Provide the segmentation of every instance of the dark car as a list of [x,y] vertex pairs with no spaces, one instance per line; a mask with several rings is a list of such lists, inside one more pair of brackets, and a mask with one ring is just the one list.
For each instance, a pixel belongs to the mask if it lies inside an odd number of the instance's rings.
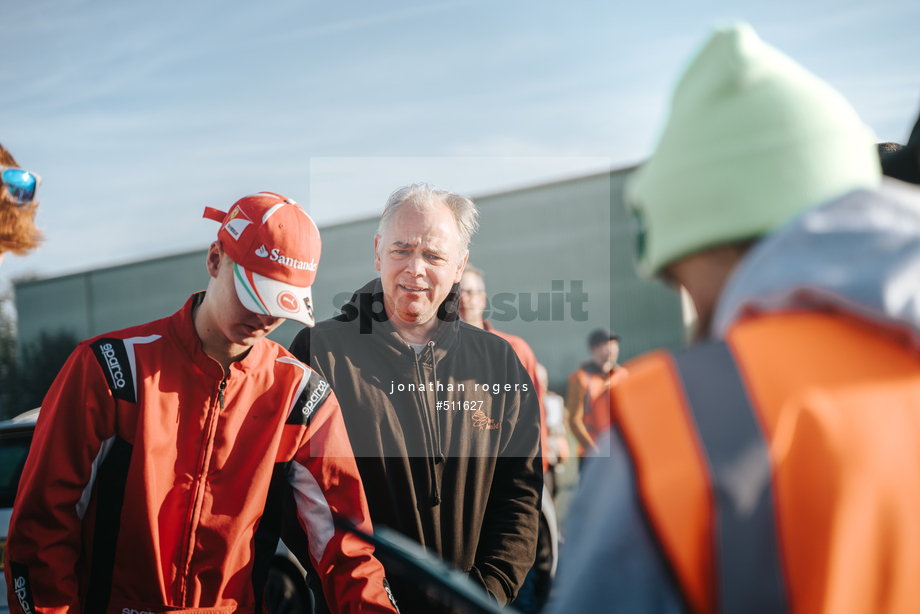
[[[20,415],[13,419],[0,422],[0,572],[5,564],[5,548],[12,510],[19,482],[30,447],[39,410],[35,409]],[[0,612],[9,612],[5,578],[0,574]]]

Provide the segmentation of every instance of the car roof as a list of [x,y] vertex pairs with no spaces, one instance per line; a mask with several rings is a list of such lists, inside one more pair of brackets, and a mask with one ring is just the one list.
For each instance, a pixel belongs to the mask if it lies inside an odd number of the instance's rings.
[[34,427],[36,423],[39,414],[40,408],[36,408],[18,415],[10,420],[0,421],[0,430],[15,430],[22,429],[25,427]]

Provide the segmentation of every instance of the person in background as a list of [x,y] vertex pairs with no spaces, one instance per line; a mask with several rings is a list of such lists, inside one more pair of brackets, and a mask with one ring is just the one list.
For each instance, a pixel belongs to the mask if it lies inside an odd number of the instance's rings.
[[537,360],[534,353],[527,342],[520,337],[500,331],[483,317],[487,304],[487,298],[483,271],[467,263],[460,281],[460,299],[458,305],[458,312],[461,320],[470,325],[493,333],[509,343],[534,384],[541,411],[541,446],[543,457],[543,470],[545,475],[548,469],[545,409],[543,405],[543,392],[537,384]]
[[578,443],[578,456],[583,460],[586,454],[596,450],[596,438],[610,425],[605,416],[598,416],[591,411],[594,401],[606,390],[616,385],[629,374],[618,364],[619,350],[619,336],[606,329],[597,329],[590,333],[587,339],[591,359],[582,364],[569,378],[566,405],[569,416],[569,426]]
[[41,182],[40,177],[21,168],[10,152],[0,145],[0,177],[2,184],[0,191],[0,265],[7,252],[23,255],[38,246],[42,239],[42,233],[35,227],[34,219],[38,205],[36,198],[37,189]]
[[[520,337],[499,331],[484,316],[488,302],[483,271],[467,263],[460,281],[460,297],[458,313],[462,321],[477,328],[491,332],[508,342],[515,352],[534,385],[540,405],[541,433],[541,447],[543,463],[544,489],[536,559],[515,601],[515,607],[523,614],[535,614],[541,610],[549,594],[553,564],[552,558],[553,548],[551,542],[553,536],[546,522],[547,507],[554,507],[552,493],[555,488],[554,475],[550,467],[545,408],[543,403],[544,389],[539,386],[538,365],[535,355],[527,342]],[[550,517],[555,518],[555,510],[547,512]]]
[[556,474],[561,473],[564,469],[563,463],[570,457],[571,453],[567,435],[564,400],[562,396],[549,389],[547,370],[544,365],[537,363],[537,385],[543,393],[547,432],[547,441],[546,445],[549,467],[549,472],[553,474],[551,479],[545,480],[551,496],[555,497],[556,491]]
[[837,614],[914,612],[920,609],[920,403],[920,309],[920,190],[900,182],[882,182],[875,138],[840,93],[761,40],[748,25],[718,28],[687,68],[674,91],[668,122],[650,159],[628,181],[625,202],[637,222],[637,261],[641,274],[658,276],[691,295],[700,321],[700,343],[682,352],[655,351],[629,363],[630,376],[613,390],[614,428],[599,442],[602,453],[589,465],[571,507],[552,612],[833,612]]

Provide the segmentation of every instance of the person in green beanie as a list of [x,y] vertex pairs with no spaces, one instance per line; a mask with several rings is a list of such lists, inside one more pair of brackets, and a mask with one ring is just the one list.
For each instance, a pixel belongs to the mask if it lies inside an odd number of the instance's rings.
[[599,440],[600,456],[588,468],[570,510],[555,591],[548,612],[905,612],[920,608],[920,556],[920,464],[915,461],[920,442],[920,362],[920,189],[881,178],[875,137],[839,93],[741,25],[718,29],[694,58],[674,90],[669,118],[652,156],[629,180],[625,198],[634,220],[637,268],[641,275],[658,276],[689,293],[698,314],[697,344],[681,352],[656,351],[626,363],[631,376],[611,393],[612,430]]
[[746,246],[807,209],[860,188],[873,189],[880,185],[881,177],[874,135],[840,94],[779,51],[763,43],[748,25],[718,31],[696,58],[674,90],[670,117],[652,157],[638,170],[626,189],[633,215],[648,228],[638,260],[639,273],[648,276],[662,274],[668,280],[683,270],[679,260],[707,262],[704,279],[674,279],[688,290],[696,303],[702,336],[706,334],[715,294]]

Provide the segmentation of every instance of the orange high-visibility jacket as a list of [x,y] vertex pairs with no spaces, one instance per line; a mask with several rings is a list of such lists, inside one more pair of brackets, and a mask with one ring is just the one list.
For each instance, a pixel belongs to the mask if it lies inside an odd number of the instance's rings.
[[920,612],[920,373],[920,190],[894,183],[875,191],[857,190],[811,210],[757,243],[733,272],[719,299],[709,341],[683,352],[654,352],[628,364],[630,376],[615,388],[610,409],[615,427],[600,441],[601,455],[588,462],[579,492],[570,505],[566,541],[549,614],[584,612],[812,613],[843,614],[869,612],[888,614]]
[[858,322],[814,312],[755,318],[733,328],[724,343],[715,342],[678,355],[656,352],[630,365],[631,377],[615,389],[614,415],[633,464],[641,505],[689,609],[695,612],[914,612],[920,609],[920,423],[920,360],[908,346]]
[[[608,412],[603,412],[599,415],[594,409],[596,401],[628,375],[628,371],[618,365],[608,373],[603,374],[593,361],[587,361],[569,376],[566,400],[566,406],[570,412],[577,408],[583,408],[583,422],[587,431],[595,440],[610,427]],[[583,456],[585,452],[584,447],[578,444],[578,456]],[[606,396],[607,401],[603,407],[609,406],[609,396]]]

